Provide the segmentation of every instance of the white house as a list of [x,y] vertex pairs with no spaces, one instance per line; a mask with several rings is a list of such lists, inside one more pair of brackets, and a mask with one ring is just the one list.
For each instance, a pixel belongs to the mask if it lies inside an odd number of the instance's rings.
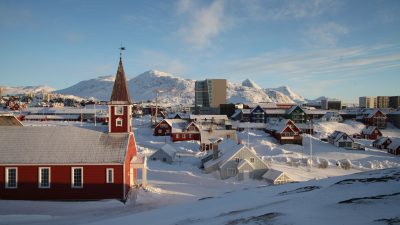
[[327,112],[323,115],[325,116],[322,116],[321,121],[326,122],[343,122],[343,117],[337,112]]
[[335,131],[330,135],[328,137],[328,142],[338,147],[349,149],[361,149],[361,145],[358,143],[354,142],[354,141],[350,136],[343,132],[339,131]]
[[151,160],[157,160],[171,164],[172,163],[173,163],[177,150],[172,146],[168,144],[164,144],[160,149],[153,153],[150,157]]
[[250,178],[257,179],[261,179],[263,174],[268,170],[268,165],[256,155],[255,151],[250,149],[246,146],[242,144],[237,144],[229,139],[223,141],[218,145],[218,149],[210,160],[204,163],[204,170],[208,173],[218,171],[220,175],[221,179],[226,179],[231,177],[235,177],[239,180],[242,180]]

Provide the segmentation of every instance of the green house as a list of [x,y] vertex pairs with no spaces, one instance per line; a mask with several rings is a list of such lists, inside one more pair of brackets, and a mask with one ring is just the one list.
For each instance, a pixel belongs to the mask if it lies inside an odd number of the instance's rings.
[[287,119],[289,119],[296,123],[306,123],[307,119],[307,115],[304,111],[300,106],[296,105],[297,106],[293,106],[286,112],[285,117]]

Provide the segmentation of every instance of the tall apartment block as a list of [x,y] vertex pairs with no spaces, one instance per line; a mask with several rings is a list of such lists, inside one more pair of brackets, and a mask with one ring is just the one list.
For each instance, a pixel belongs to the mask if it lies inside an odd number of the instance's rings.
[[377,96],[377,108],[388,108],[389,106],[389,96]]
[[225,104],[226,100],[227,92],[226,94],[227,87],[227,83],[226,79],[207,79],[203,81],[195,81],[195,110],[197,114],[219,114],[219,110],[220,104]]
[[400,96],[390,96],[389,99],[389,107],[396,109],[400,107]]
[[368,96],[362,96],[364,97],[359,97],[359,107],[362,108],[376,108],[377,106],[376,101],[376,97]]

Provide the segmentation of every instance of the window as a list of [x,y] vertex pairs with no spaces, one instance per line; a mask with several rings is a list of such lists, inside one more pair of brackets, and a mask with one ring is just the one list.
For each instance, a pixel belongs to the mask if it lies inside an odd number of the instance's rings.
[[238,163],[239,163],[240,159],[239,157],[235,157],[235,162]]
[[160,130],[159,128],[158,133],[161,134],[162,132],[161,128]]
[[176,134],[176,138],[179,138],[179,134]]
[[72,167],[72,172],[71,176],[72,188],[83,188],[83,168],[81,167]]
[[192,138],[192,134],[189,134],[189,138]]
[[182,134],[182,138],[186,138],[186,134]]
[[5,187],[8,188],[17,188],[17,168],[13,167],[15,168],[6,168],[6,177]]
[[106,183],[114,183],[114,172],[113,168],[107,168],[106,171]]
[[48,167],[39,167],[39,188],[50,188],[50,168]]
[[255,158],[251,157],[250,160],[251,163],[254,163],[255,162]]
[[117,127],[121,127],[122,125],[122,119],[121,118],[117,118],[116,121],[116,125]]
[[121,106],[115,106],[115,115],[123,115],[123,107]]

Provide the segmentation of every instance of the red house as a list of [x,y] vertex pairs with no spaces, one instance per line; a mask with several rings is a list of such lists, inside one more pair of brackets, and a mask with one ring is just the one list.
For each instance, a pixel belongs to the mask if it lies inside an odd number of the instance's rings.
[[0,149],[0,199],[47,200],[78,200],[113,199],[126,200],[136,181],[137,168],[140,167],[137,162],[135,137],[131,127],[131,102],[126,84],[126,80],[121,59],[119,65],[109,106],[109,127],[39,126],[34,127],[14,126],[0,126],[0,142],[4,143]]
[[387,127],[387,116],[382,112],[378,109],[373,109],[375,110],[368,110],[364,112],[364,116],[363,120],[366,125],[369,126],[373,126],[383,129]]
[[302,145],[302,136],[300,136],[300,134],[301,130],[296,126],[294,122],[289,119],[287,119],[283,120],[275,121],[274,123],[268,124],[267,129],[266,129],[268,133],[276,139],[277,139],[280,144],[297,144]]
[[382,136],[382,134],[378,128],[374,126],[367,126],[362,130],[361,135],[362,138],[372,140],[376,140],[377,138]]
[[200,140],[200,127],[194,122],[189,123],[188,125],[186,121],[184,122],[186,123],[174,123],[173,126],[171,136],[172,141],[181,141],[196,140]]

